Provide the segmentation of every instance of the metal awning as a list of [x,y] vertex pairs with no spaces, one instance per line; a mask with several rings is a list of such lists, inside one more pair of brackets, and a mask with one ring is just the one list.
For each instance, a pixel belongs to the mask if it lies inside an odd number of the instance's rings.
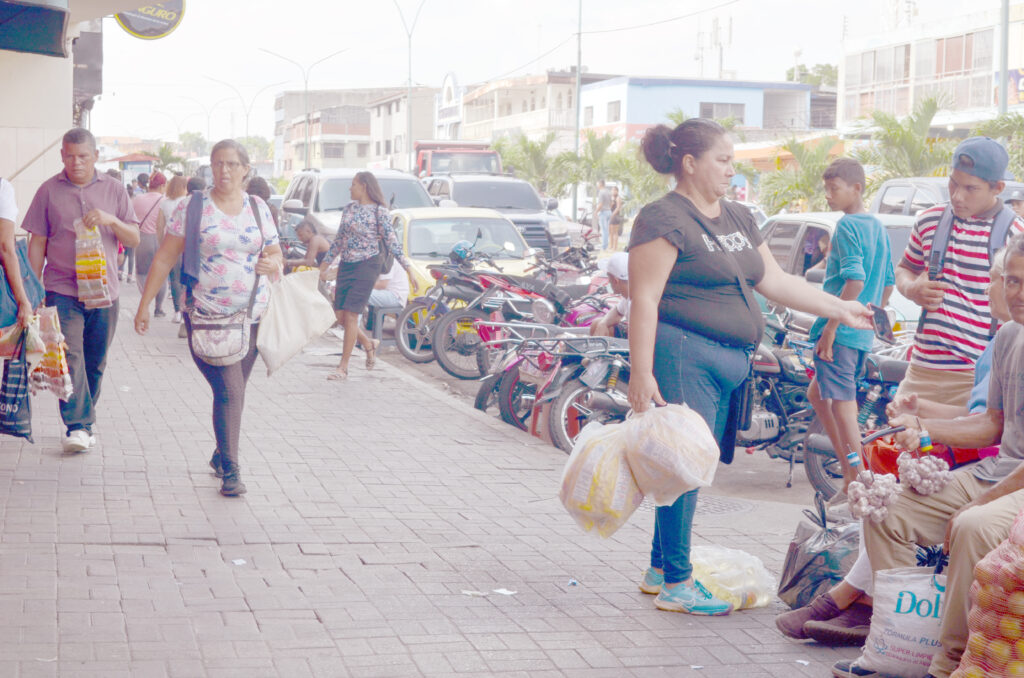
[[68,21],[68,4],[66,0],[0,0],[0,49],[66,58],[68,54],[65,40]]

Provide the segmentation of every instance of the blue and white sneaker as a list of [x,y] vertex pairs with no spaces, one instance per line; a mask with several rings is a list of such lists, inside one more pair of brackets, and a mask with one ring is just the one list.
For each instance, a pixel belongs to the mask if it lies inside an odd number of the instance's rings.
[[859,665],[860,658],[853,660],[841,660],[836,662],[832,668],[832,673],[835,678],[875,678],[881,675],[880,673],[863,667]]
[[644,574],[643,580],[639,585],[639,589],[646,594],[656,595],[661,592],[664,581],[664,574],[656,571],[652,568],[648,568]]
[[672,588],[662,587],[661,591],[655,599],[655,606],[662,610],[678,612],[704,616],[715,616],[728,615],[733,609],[732,605],[715,597],[698,581],[691,579]]

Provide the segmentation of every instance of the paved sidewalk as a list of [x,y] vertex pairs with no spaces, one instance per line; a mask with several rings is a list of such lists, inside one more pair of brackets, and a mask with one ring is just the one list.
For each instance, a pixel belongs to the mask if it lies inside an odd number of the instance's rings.
[[[826,676],[832,662],[858,653],[786,641],[771,622],[782,604],[713,619],[661,612],[635,587],[649,550],[653,516],[643,509],[609,541],[580,532],[556,498],[565,456],[386,364],[367,374],[357,354],[349,382],[325,381],[337,358],[320,354],[340,344],[326,339],[268,380],[259,362],[246,403],[241,459],[248,495],[223,499],[206,463],[213,448],[209,391],[171,323],[157,319],[149,337],[139,338],[130,327],[136,297],[125,298],[99,409],[99,449],[79,456],[62,456],[56,402],[49,394],[35,399],[35,445],[0,439],[0,677],[137,677],[472,676]],[[800,509],[783,503],[745,501],[707,493],[695,524],[695,541],[741,548],[757,555],[777,574]]]

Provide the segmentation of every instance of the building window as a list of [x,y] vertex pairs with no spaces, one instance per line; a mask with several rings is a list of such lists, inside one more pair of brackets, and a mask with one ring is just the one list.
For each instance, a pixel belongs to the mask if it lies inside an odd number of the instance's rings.
[[563,108],[563,96],[561,92],[559,92],[557,96],[556,102],[556,106],[558,110],[564,109]]
[[397,114],[400,110],[400,100],[394,103],[394,112]]
[[619,122],[621,119],[621,101],[616,101],[608,102],[607,107],[607,122],[611,123],[614,122]]
[[593,126],[593,121],[594,115],[593,106],[588,106],[584,108],[583,121],[583,126],[588,127]]
[[522,112],[527,112],[528,108],[528,104],[525,98],[522,102]]
[[357,146],[357,157],[361,158],[365,158],[367,156],[369,148],[369,143],[359,143]]
[[384,145],[384,154],[387,155],[391,154],[391,140],[385,140]]
[[381,117],[382,113],[382,106],[378,106],[376,109],[377,117]]
[[381,153],[381,143],[382,142],[379,141],[375,142],[375,155],[380,157]]
[[737,123],[742,125],[744,121],[745,104],[707,102],[700,102],[700,118],[719,119],[733,118]]
[[402,152],[402,136],[395,136],[394,143],[393,147],[396,154]]
[[567,96],[567,108],[572,110],[573,106],[573,95],[571,91],[570,91]]
[[326,143],[324,146],[324,158],[345,158],[345,143]]
[[532,111],[536,110],[536,99],[532,97],[531,96],[530,105],[530,110]]

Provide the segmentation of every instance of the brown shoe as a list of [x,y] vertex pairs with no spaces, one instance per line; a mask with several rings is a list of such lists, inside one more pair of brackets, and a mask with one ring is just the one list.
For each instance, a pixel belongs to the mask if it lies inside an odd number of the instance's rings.
[[860,646],[866,641],[870,627],[870,623],[873,607],[862,603],[856,602],[837,616],[827,620],[812,620],[805,623],[802,630],[806,637],[810,638],[824,645],[835,646],[847,645]]
[[842,613],[832,598],[826,593],[822,593],[813,599],[809,605],[778,615],[775,619],[776,626],[785,636],[796,639],[804,639],[808,637],[804,632],[805,624],[811,620],[827,620],[837,616]]

